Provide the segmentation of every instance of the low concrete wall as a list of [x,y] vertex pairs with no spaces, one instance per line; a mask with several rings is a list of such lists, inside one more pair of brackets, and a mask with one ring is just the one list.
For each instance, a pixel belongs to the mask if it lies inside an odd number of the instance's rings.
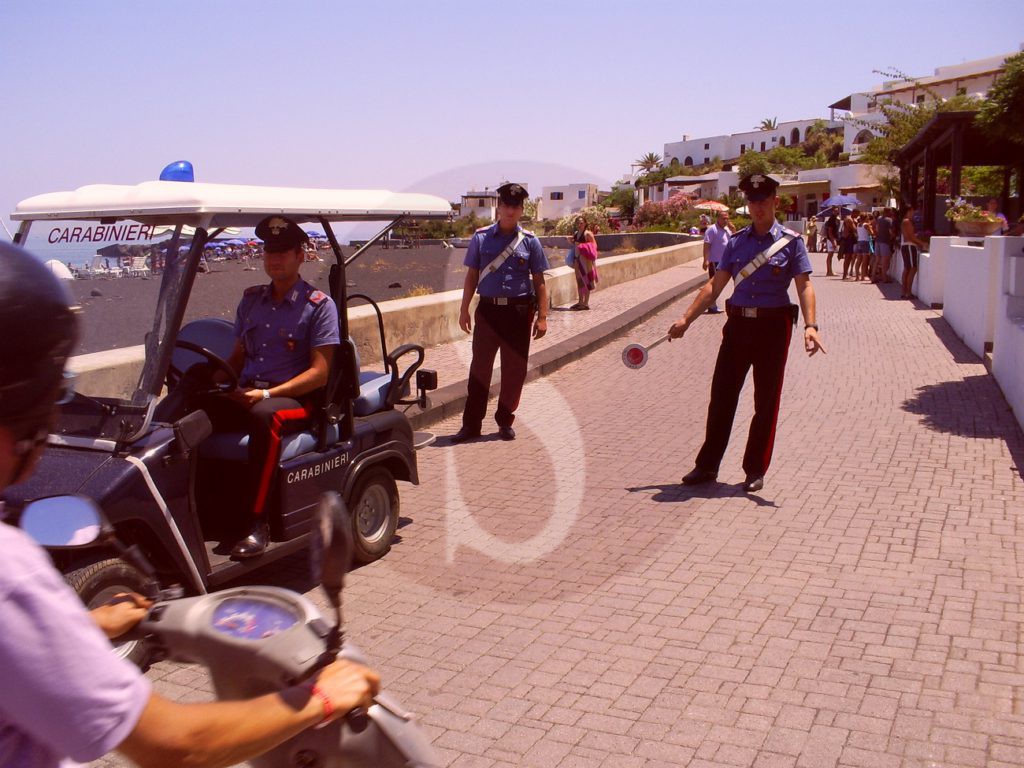
[[[958,238],[933,238],[930,244],[930,251],[919,253],[919,269],[911,290],[920,300],[933,308],[941,308],[945,302],[946,270],[949,241],[955,242]],[[897,249],[894,253],[890,263],[889,275],[899,283],[902,279],[903,271],[903,260],[901,251]]]
[[[381,302],[388,348],[393,349],[405,343],[417,343],[427,347],[465,338],[458,324],[462,290],[445,292]],[[85,394],[125,397],[130,395],[137,383],[144,359],[144,346],[137,346],[79,356],[71,359],[70,366],[79,376],[78,386]],[[595,300],[599,300],[600,289],[655,273],[702,257],[702,246],[698,240],[687,243],[630,254],[600,258],[598,262],[600,281]],[[381,353],[376,314],[368,304],[349,308],[350,334],[356,342],[363,365],[380,361]],[[546,275],[550,303],[556,306],[576,300],[575,276],[572,269],[563,265],[553,265]]]
[[1013,411],[1018,422],[1024,429],[1024,237],[1000,238],[1000,288],[995,309],[994,330],[994,342],[991,371]]
[[956,333],[975,354],[983,358],[988,346],[993,343],[995,314],[1000,282],[1001,238],[984,238],[982,246],[968,245],[965,238],[932,238],[932,250],[945,251],[946,271],[943,316]]
[[[936,238],[931,245],[931,250],[925,253],[921,253],[919,259],[920,266],[914,292],[922,301],[932,307],[943,307],[946,300],[946,268],[948,251],[939,241],[943,238]],[[901,270],[903,261],[901,253],[899,258]]]

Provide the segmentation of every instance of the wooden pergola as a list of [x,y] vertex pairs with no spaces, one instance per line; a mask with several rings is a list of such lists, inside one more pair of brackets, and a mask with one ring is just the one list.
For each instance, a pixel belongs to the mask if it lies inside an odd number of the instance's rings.
[[1013,169],[1017,170],[1016,208],[1024,196],[1024,147],[1005,141],[993,141],[975,125],[975,111],[938,112],[896,155],[896,162],[900,169],[900,189],[904,202],[921,201],[923,226],[939,235],[951,232],[951,224],[937,208],[937,176],[939,167],[950,167],[950,197],[960,197],[962,168],[972,166],[1000,166],[1004,167],[1001,209],[1012,221],[1022,213],[1011,204],[1010,181]]

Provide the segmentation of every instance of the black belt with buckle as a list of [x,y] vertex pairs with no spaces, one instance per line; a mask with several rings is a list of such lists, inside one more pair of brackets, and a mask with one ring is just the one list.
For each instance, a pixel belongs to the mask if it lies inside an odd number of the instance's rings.
[[514,297],[492,297],[480,296],[480,302],[499,306],[517,306],[534,304],[535,300],[533,296]]
[[726,301],[726,313],[728,317],[733,318],[758,319],[786,317],[796,323],[799,309],[797,305],[792,304],[781,307],[744,307],[734,305]]

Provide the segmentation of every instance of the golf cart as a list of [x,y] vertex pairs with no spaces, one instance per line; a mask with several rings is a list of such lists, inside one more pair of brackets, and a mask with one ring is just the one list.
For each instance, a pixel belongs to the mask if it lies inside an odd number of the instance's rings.
[[[98,239],[143,238],[171,226],[170,240],[159,245],[166,256],[152,329],[146,336],[144,366],[130,398],[76,394],[62,409],[34,477],[6,493],[7,510],[16,517],[23,505],[42,497],[75,494],[92,498],[113,525],[120,540],[143,551],[162,586],[178,584],[189,594],[203,593],[307,546],[316,505],[323,491],[338,491],[352,511],[356,559],[366,564],[388,552],[398,524],[399,502],[396,480],[418,483],[415,434],[399,406],[426,403],[426,392],[437,387],[436,373],[421,368],[425,350],[414,343],[387,350],[381,309],[375,304],[383,362],[377,370],[361,370],[357,348],[349,333],[345,268],[405,218],[438,219],[450,216],[450,204],[435,196],[374,191],[259,187],[152,180],[135,186],[95,185],[21,201],[12,217],[21,222],[15,240],[32,250],[28,236],[33,223],[46,224],[42,237],[54,243],[55,221]],[[234,387],[238,379],[226,363],[235,342],[232,323],[214,317],[181,324],[206,243],[228,228],[254,227],[263,217],[275,214],[322,227],[336,258],[329,275],[330,292],[338,308],[341,344],[335,353],[325,390],[318,396],[311,428],[282,438],[276,478],[268,504],[271,542],[263,556],[242,562],[229,558],[230,543],[245,521],[252,483],[247,466],[247,433],[215,433],[207,414],[193,403],[198,381],[206,372],[223,372],[198,383],[201,392]],[[100,604],[117,592],[139,589],[148,580],[113,550],[53,551],[54,560],[88,605]],[[385,228],[348,258],[343,257],[332,223],[386,221]],[[226,297],[233,310],[240,296]]]

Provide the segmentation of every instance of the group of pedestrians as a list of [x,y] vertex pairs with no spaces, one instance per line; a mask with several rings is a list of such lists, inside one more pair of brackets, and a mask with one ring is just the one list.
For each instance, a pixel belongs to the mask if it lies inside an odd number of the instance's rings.
[[916,230],[914,219],[916,206],[910,205],[901,214],[889,207],[877,212],[850,211],[831,209],[826,213],[819,235],[818,217],[810,217],[806,231],[808,252],[826,252],[826,277],[834,277],[833,258],[837,255],[842,264],[842,280],[873,283],[891,283],[889,273],[893,256],[898,250],[903,261],[902,298],[913,298],[911,287],[919,265],[920,250],[926,246]]

